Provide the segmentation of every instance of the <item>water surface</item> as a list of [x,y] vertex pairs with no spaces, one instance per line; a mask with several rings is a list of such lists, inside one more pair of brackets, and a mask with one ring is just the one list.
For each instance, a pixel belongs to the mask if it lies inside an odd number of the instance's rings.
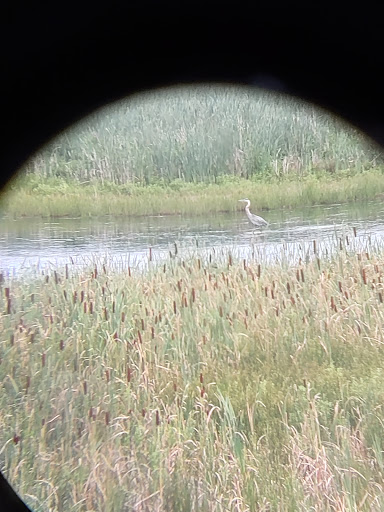
[[368,245],[380,244],[384,231],[382,221],[384,214],[384,207],[381,201],[373,201],[362,204],[321,206],[290,210],[262,212],[262,216],[271,223],[264,231],[254,230],[243,212],[191,217],[179,216],[154,216],[130,218],[62,219],[49,220],[39,219],[2,219],[0,226],[0,271],[8,275],[16,275],[33,270],[45,271],[50,267],[61,267],[68,264],[78,267],[106,259],[122,266],[145,266],[148,262],[151,250],[152,260],[160,260],[169,256],[169,252],[175,253],[175,242],[179,256],[194,251],[213,251],[218,254],[232,252],[235,257],[278,260],[283,257],[292,262],[313,253],[313,241],[316,240],[316,250],[326,252],[337,246],[339,240],[347,241],[351,246],[363,249]]

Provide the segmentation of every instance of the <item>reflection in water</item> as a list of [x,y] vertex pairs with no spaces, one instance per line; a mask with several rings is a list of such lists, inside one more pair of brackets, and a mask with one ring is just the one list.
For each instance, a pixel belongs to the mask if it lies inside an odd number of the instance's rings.
[[[215,249],[216,254],[227,253],[230,249],[235,256],[248,259],[255,258],[259,260],[285,260],[290,263],[313,254],[313,240],[318,241],[317,250],[325,252],[332,251],[340,237],[347,235],[351,245],[379,243],[384,232],[382,226],[383,206],[379,201],[361,204],[314,207],[299,210],[267,212],[263,214],[270,224],[262,233],[254,232],[243,212],[214,215],[207,221],[206,217],[156,216],[139,218],[34,220],[15,220],[3,219],[0,226],[0,271],[12,275],[38,268],[41,272],[51,266],[59,267],[69,263],[80,267],[107,258],[121,267],[147,265],[150,247],[153,259],[158,260],[167,256],[177,243],[181,256],[192,250],[202,253]],[[353,227],[357,229],[358,238],[353,235]]]

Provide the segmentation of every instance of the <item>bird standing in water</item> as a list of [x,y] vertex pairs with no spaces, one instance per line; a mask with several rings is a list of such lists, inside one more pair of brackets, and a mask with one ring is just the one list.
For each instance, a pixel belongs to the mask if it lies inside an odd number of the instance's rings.
[[241,202],[246,202],[245,211],[248,218],[253,225],[260,228],[268,226],[268,222],[264,219],[261,217],[250,212],[249,208],[250,206],[250,200],[248,199],[242,199],[238,201]]

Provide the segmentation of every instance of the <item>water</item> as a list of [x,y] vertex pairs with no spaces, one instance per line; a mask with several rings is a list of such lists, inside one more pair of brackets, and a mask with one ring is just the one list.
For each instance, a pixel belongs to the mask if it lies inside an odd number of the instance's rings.
[[[226,254],[230,251],[234,257],[264,261],[286,261],[289,265],[300,258],[309,258],[314,252],[314,239],[319,254],[330,254],[340,243],[340,239],[349,243],[349,247],[361,250],[380,244],[384,233],[383,223],[384,207],[381,201],[371,201],[363,204],[320,206],[287,211],[263,212],[263,216],[270,222],[270,226],[262,231],[255,231],[243,212],[194,217],[168,216],[153,216],[137,218],[70,219],[48,220],[23,219],[19,220],[3,219],[0,224],[0,271],[7,275],[21,275],[32,271],[45,272],[50,268],[59,268],[69,264],[78,268],[96,262],[109,261],[120,267],[144,267],[148,264],[151,250],[151,259],[157,261],[169,257],[170,250],[174,255],[176,242],[178,256],[187,256],[190,252]],[[352,229],[356,228],[357,238]]]

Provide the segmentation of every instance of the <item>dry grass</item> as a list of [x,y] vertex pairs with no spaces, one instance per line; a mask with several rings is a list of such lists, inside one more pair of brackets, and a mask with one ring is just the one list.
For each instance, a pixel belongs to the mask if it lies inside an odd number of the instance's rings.
[[26,282],[8,281],[1,289],[1,439],[0,458],[5,474],[35,510],[228,511],[339,511],[383,509],[384,331],[384,262],[382,253],[351,254],[344,248],[330,260],[315,259],[292,266],[265,266],[235,260],[229,254],[225,264],[197,258],[183,261],[175,257],[145,273],[117,273],[101,266],[75,275],[69,269]]

